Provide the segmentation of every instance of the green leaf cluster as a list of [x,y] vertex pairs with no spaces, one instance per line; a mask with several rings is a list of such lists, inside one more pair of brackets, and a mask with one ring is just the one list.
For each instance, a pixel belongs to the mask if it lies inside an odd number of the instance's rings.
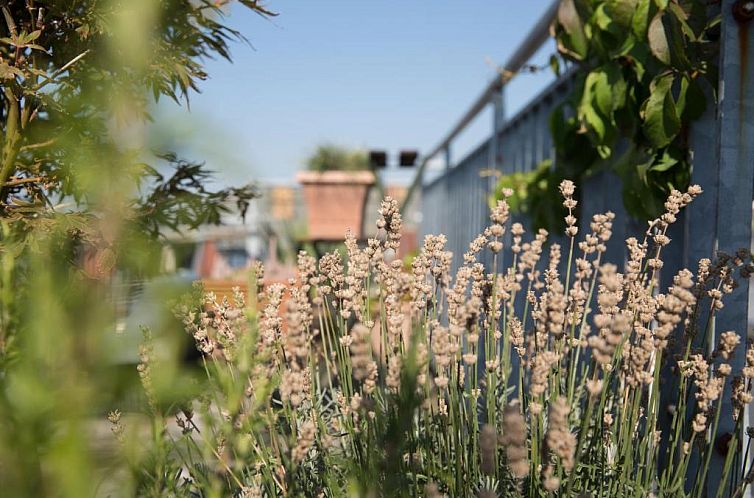
[[[146,150],[146,124],[151,120],[150,109],[161,97],[187,104],[190,95],[207,76],[205,65],[209,58],[230,59],[230,42],[245,38],[227,24],[229,2],[210,0],[11,0],[0,2],[0,215],[0,253],[13,254],[13,259],[5,263],[2,290],[8,295],[0,301],[0,356],[6,354],[15,329],[17,306],[7,290],[24,287],[29,277],[25,258],[46,244],[43,239],[66,240],[73,248],[60,263],[81,268],[85,252],[96,247],[108,271],[114,267],[143,270],[160,248],[156,240],[164,231],[190,229],[206,223],[219,223],[222,214],[237,207],[243,214],[256,191],[252,185],[223,188],[212,185],[212,176],[203,163],[182,160],[169,150]],[[261,16],[273,15],[255,0],[237,1]]]
[[[624,204],[631,215],[640,219],[650,219],[660,214],[664,200],[672,189],[685,189],[689,182],[691,169],[687,136],[689,125],[701,116],[714,92],[717,75],[715,65],[719,32],[719,12],[702,0],[562,0],[552,28],[560,55],[578,66],[572,93],[552,114],[550,124],[555,146],[554,169],[548,173],[542,172],[529,197],[541,209],[562,213],[556,196],[536,195],[537,191],[554,190],[562,178],[569,178],[579,183],[586,177],[607,168],[614,169],[622,178]],[[552,227],[546,219],[539,217],[538,223]],[[555,184],[543,190],[542,181]]]
[[[114,190],[139,190],[126,204],[153,217],[145,226],[160,218],[169,226],[177,222],[189,227],[218,218],[207,213],[221,209],[216,203],[235,196],[236,192],[207,189],[208,173],[203,167],[189,169],[185,162],[163,160],[170,151],[146,151],[124,139],[120,131],[139,126],[150,119],[149,108],[162,97],[188,103],[189,96],[207,76],[205,69],[206,60],[217,57],[230,59],[229,42],[245,38],[225,22],[229,3],[210,0],[118,0],[103,2],[95,0],[12,0],[0,3],[0,127],[3,131],[0,146],[0,216],[18,227],[60,214],[60,205],[68,206],[65,211],[101,212],[101,204],[111,199]],[[262,16],[273,15],[255,0],[238,1]],[[186,189],[170,188],[183,182],[202,187],[193,189],[189,201]],[[188,204],[197,208],[179,213],[168,211]],[[125,176],[134,183],[127,185],[117,175]],[[144,157],[153,163],[143,168]],[[153,186],[154,192],[142,190]]]
[[[227,1],[205,0],[5,0],[0,2],[0,485],[0,495],[18,497],[115,495],[115,490],[102,488],[101,468],[110,465],[106,454],[93,455],[85,433],[88,421],[101,415],[107,398],[127,398],[139,381],[131,367],[117,365],[128,342],[113,331],[126,326],[128,316],[150,317],[169,325],[169,310],[161,306],[135,313],[129,304],[142,288],[136,278],[157,273],[163,246],[157,236],[170,229],[188,229],[204,223],[217,223],[224,212],[237,207],[242,213],[255,193],[251,186],[213,187],[209,170],[201,163],[182,160],[165,150],[146,150],[146,126],[151,106],[162,97],[185,103],[206,76],[205,65],[209,57],[229,58],[230,40],[243,38],[226,24]],[[176,353],[160,367],[167,378],[175,373],[181,343],[170,326],[157,336],[162,350]],[[270,14],[254,0],[237,0],[261,15]],[[153,466],[161,475],[171,470],[160,453]],[[133,489],[120,489],[117,495],[136,496]]]

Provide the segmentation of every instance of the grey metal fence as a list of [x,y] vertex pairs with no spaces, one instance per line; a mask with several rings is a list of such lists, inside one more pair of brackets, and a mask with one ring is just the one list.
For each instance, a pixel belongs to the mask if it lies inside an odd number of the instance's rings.
[[454,166],[450,164],[444,173],[422,187],[422,234],[443,233],[448,237],[448,248],[459,256],[466,250],[470,241],[487,226],[488,199],[497,181],[494,170],[503,174],[532,171],[541,161],[552,157],[552,141],[548,128],[549,114],[569,94],[573,74],[569,72],[546,88],[519,112],[500,127],[496,137],[490,137]]

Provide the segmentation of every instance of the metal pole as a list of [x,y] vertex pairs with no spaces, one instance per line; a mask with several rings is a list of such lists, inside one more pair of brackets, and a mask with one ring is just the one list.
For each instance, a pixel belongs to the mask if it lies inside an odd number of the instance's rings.
[[499,170],[499,133],[503,125],[504,121],[503,94],[503,88],[494,93],[491,99],[492,109],[492,131],[489,143],[489,156],[488,167],[493,170]]
[[[752,233],[752,200],[754,196],[754,59],[754,32],[750,32],[754,27],[754,2],[750,0],[723,0],[720,63],[720,73],[718,114],[720,123],[717,144],[719,152],[717,206],[717,249],[732,254],[741,247],[750,252]],[[739,287],[729,296],[715,323],[715,344],[720,333],[730,330],[737,332],[742,337],[741,344],[730,362],[735,376],[744,365],[748,322],[748,279],[741,279]],[[725,441],[735,429],[729,385],[723,394],[720,421],[715,439],[715,446]],[[719,487],[725,456],[715,450],[709,470],[707,490],[708,496],[715,496]]]

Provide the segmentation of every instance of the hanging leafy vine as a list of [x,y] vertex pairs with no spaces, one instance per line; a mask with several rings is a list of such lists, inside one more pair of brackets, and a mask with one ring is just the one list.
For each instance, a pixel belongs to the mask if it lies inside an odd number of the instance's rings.
[[551,115],[550,126],[555,148],[554,167],[540,168],[532,175],[527,194],[528,212],[535,224],[555,229],[562,217],[557,195],[551,195],[564,177],[582,182],[596,172],[611,168],[622,178],[624,204],[631,215],[642,220],[658,216],[671,188],[685,189],[690,180],[691,170],[688,142],[688,126],[703,114],[709,98],[715,98],[717,39],[719,35],[719,7],[703,0],[562,0],[552,29],[561,57],[578,65],[572,93]]

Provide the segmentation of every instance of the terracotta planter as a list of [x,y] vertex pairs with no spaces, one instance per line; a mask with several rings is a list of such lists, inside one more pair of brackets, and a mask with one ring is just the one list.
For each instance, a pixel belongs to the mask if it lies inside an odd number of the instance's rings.
[[303,186],[303,194],[307,215],[309,240],[338,241],[343,240],[346,230],[350,229],[357,238],[362,238],[364,209],[367,199],[369,189],[375,182],[374,173],[367,171],[358,171],[354,172],[338,171],[315,172],[305,171],[297,174],[297,181]]

